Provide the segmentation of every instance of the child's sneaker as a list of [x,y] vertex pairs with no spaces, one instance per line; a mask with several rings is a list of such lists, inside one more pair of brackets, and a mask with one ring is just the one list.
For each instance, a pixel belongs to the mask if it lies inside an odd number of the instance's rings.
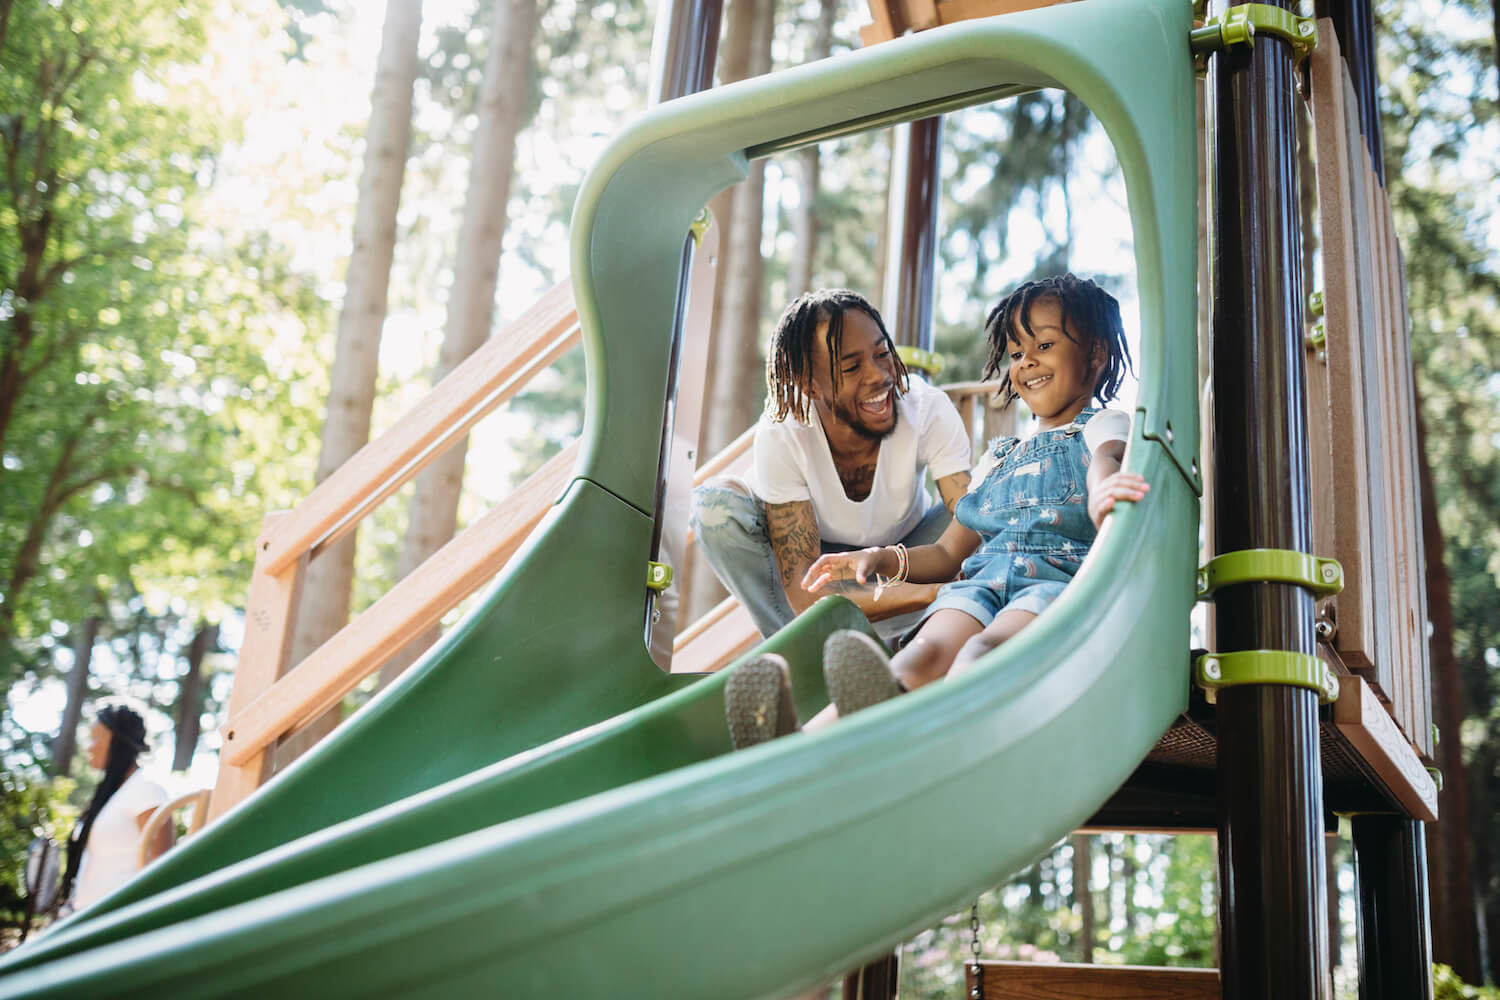
[[829,695],[841,718],[896,696],[902,691],[890,669],[888,652],[879,641],[864,633],[854,630],[840,630],[831,634],[825,642],[823,667]]
[[775,654],[763,654],[745,661],[733,669],[726,683],[725,692],[726,715],[732,743],[735,749],[744,749],[796,731],[799,725],[789,680],[788,665],[782,656]]

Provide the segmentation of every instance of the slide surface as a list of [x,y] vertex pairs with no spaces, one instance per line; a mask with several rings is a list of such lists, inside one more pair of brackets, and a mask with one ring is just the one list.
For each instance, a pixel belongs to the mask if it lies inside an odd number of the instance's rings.
[[[588,177],[575,208],[573,269],[591,379],[584,448],[575,479],[470,616],[400,681],[247,802],[116,893],[0,961],[0,996],[604,996],[778,996],[832,977],[933,922],[1034,859],[1093,812],[1131,772],[1185,705],[1198,530],[1195,320],[1195,127],[1187,0],[1088,0],[1044,10],[964,23],[662,105],[625,130]],[[669,677],[655,669],[642,640],[657,461],[684,237],[702,205],[762,154],[1040,88],[1069,88],[1096,113],[1115,145],[1130,196],[1141,307],[1141,390],[1126,464],[1152,481],[1148,500],[1111,516],[1077,580],[1046,615],[972,674],[878,706],[825,731],[730,754],[722,716],[723,677]],[[829,598],[766,645],[787,654],[804,718],[826,701],[817,663],[822,637],[835,627],[867,627],[851,603]]]

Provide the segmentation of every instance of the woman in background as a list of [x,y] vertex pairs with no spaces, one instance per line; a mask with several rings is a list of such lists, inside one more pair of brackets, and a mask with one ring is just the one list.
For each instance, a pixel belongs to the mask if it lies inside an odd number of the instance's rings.
[[[60,897],[74,909],[85,908],[126,882],[138,870],[140,834],[155,810],[169,800],[165,789],[137,767],[137,759],[147,748],[145,721],[141,713],[124,702],[110,700],[99,708],[90,731],[89,765],[105,773],[89,803],[74,828],[68,844],[66,865]],[[171,826],[165,826],[148,853],[147,862],[162,854],[172,843]]]

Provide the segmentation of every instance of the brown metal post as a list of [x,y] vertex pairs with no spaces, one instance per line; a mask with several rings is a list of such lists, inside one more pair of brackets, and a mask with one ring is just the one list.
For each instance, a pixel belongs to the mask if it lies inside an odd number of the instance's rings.
[[[1261,548],[1311,551],[1311,534],[1295,120],[1296,79],[1290,45],[1269,40],[1216,53],[1209,62],[1208,109],[1215,390],[1213,516],[1215,553]],[[1317,694],[1284,684],[1226,688],[1218,694],[1217,713],[1223,996],[1228,1000],[1311,1000],[1325,996],[1329,985]],[[1313,595],[1289,584],[1252,583],[1225,589],[1215,601],[1218,651],[1261,650],[1314,653]]]
[[1381,184],[1385,184],[1382,135],[1378,99],[1378,79],[1376,67],[1373,15],[1369,0],[1318,0],[1316,7],[1318,16],[1333,20],[1341,51],[1347,64],[1357,99],[1360,129],[1365,139],[1375,173]]
[[931,350],[938,207],[941,177],[940,172],[941,116],[916,121],[892,133],[907,137],[903,149],[898,150],[892,162],[899,175],[893,177],[885,283],[881,303],[882,316],[896,343]]

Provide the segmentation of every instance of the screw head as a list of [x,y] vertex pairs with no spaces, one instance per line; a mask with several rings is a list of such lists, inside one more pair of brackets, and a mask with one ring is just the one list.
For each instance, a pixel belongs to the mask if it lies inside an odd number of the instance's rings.
[[1202,664],[1202,672],[1208,679],[1216,681],[1222,679],[1222,670],[1221,663],[1215,658],[1206,658]]
[[1311,35],[1313,31],[1313,26],[1309,23],[1304,21],[1298,25],[1298,33],[1303,36]]
[[1333,582],[1337,575],[1337,568],[1330,564],[1325,564],[1321,571],[1323,579],[1327,582]]

